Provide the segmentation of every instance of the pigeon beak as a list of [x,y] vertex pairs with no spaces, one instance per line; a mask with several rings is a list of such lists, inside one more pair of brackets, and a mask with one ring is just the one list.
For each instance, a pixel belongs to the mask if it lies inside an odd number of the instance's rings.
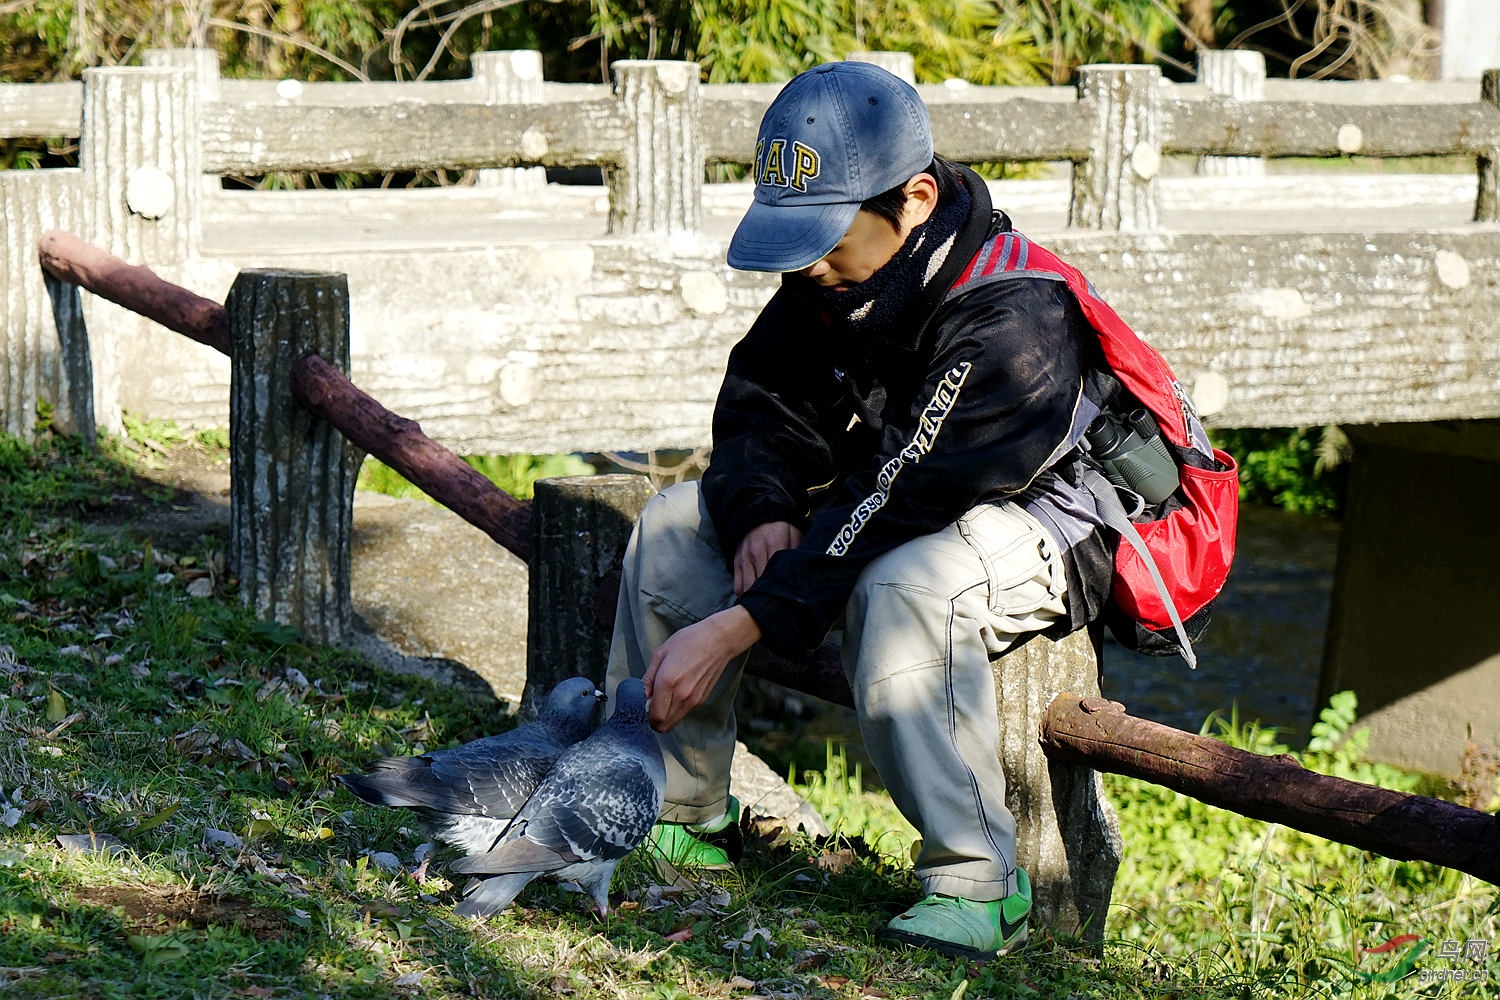
[[601,689],[594,689],[593,696],[596,702],[603,702],[607,701],[608,697]]

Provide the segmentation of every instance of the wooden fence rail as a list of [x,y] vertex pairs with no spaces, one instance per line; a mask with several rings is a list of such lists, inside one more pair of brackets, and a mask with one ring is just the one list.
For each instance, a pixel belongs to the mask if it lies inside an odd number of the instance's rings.
[[[204,174],[257,176],[276,171],[365,172],[534,166],[599,167],[612,177],[611,193],[640,203],[613,212],[615,231],[623,234],[694,229],[705,164],[748,162],[761,115],[779,85],[700,84],[696,63],[624,61],[613,64],[613,84],[534,84],[531,100],[504,99],[520,64],[513,53],[483,53],[475,61],[484,75],[466,80],[414,83],[319,83],[219,80],[214,54],[197,49],[147,52],[146,67],[185,69],[198,89],[193,121],[172,126],[190,129]],[[1494,222],[1495,161],[1500,147],[1500,113],[1493,70],[1476,90],[1470,85],[1372,82],[1360,85],[1263,80],[1265,99],[1243,100],[1202,85],[1168,85],[1154,66],[1097,65],[1080,68],[1078,86],[1040,88],[921,85],[931,111],[936,148],[958,161],[1072,161],[1077,167],[1071,226],[1144,231],[1156,226],[1154,179],[1160,157],[1172,155],[1252,158],[1368,156],[1466,156],[1475,158],[1482,185],[1475,219]],[[79,123],[88,84],[131,69],[86,70],[82,84],[0,85],[0,134],[88,138]],[[1094,180],[1101,175],[1127,179],[1125,197],[1146,207],[1122,211]],[[669,134],[682,136],[640,164],[635,156]],[[911,73],[909,56],[886,53],[880,61]],[[657,200],[689,207],[664,213],[653,207]],[[1205,53],[1206,64],[1243,54]],[[1129,136],[1113,131],[1127,121]]]
[[1426,861],[1463,871],[1494,884],[1500,884],[1500,817],[1449,802],[1308,771],[1289,756],[1265,756],[1233,748],[1213,738],[1191,734],[1127,715],[1123,705],[1103,699],[1061,695],[1050,704],[1042,722],[1041,741],[1049,757],[1153,782],[1211,804],[1264,821],[1280,824],[1397,859]]

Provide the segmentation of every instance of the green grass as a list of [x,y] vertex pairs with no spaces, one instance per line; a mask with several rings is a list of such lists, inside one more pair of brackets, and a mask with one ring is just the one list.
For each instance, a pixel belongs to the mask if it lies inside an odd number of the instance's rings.
[[[717,881],[663,894],[645,863],[629,858],[615,876],[616,911],[602,924],[574,893],[537,885],[493,922],[459,920],[440,860],[414,878],[420,835],[403,813],[361,805],[330,778],[380,756],[446,746],[512,725],[499,707],[415,678],[384,675],[349,653],[303,645],[292,631],[248,616],[213,549],[166,550],[89,526],[90,515],[130,486],[134,453],[116,441],[95,452],[60,438],[30,449],[0,438],[0,991],[7,997],[561,997],[587,998],[872,997],[1491,997],[1500,991],[1500,901],[1495,887],[1430,865],[1399,863],[1221,811],[1140,781],[1105,776],[1126,845],[1102,953],[1042,932],[1027,951],[984,966],[878,945],[874,933],[918,892],[907,858],[912,833],[838,748],[794,777],[840,832],[832,843],[751,841],[744,864]],[[1308,766],[1416,788],[1420,779],[1364,762],[1347,700],[1332,704],[1312,749],[1300,755]],[[1396,967],[1398,956],[1360,951],[1408,932],[1431,941],[1418,969],[1487,971],[1485,983],[1366,982]],[[1275,734],[1233,717],[1211,721],[1218,736],[1262,752],[1280,752]],[[1433,957],[1445,941],[1488,942],[1485,964]],[[115,837],[119,853],[80,852],[60,845],[59,835]]]
[[[588,475],[594,473],[594,467],[575,454],[563,453],[550,455],[480,456],[464,456],[464,461],[513,497],[528,499],[533,496],[535,479],[543,478]],[[367,457],[360,470],[356,487],[399,497],[416,498],[434,502],[419,488],[409,482],[396,471],[373,457]]]

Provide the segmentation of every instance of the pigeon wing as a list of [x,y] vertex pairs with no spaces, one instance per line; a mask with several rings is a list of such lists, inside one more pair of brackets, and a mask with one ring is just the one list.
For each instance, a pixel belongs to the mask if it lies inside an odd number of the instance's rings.
[[495,737],[496,743],[481,739],[444,753],[433,760],[432,773],[447,793],[445,802],[429,806],[442,812],[487,816],[493,818],[510,818],[518,812],[565,749],[563,745],[533,735],[527,738],[498,743],[504,737]]
[[569,807],[550,810],[537,818],[529,829],[527,836],[580,858],[617,860],[630,852],[646,837],[660,812],[661,790],[641,761],[619,760],[607,773],[599,773],[557,785],[566,794]]
[[478,739],[460,746],[415,757],[388,758],[371,764],[364,773],[337,776],[357,796],[372,804],[429,810],[435,818],[475,816],[506,820],[515,815],[565,748],[591,733],[595,708],[602,695],[588,678],[578,677],[561,681],[548,696],[537,719],[504,733]]
[[457,860],[449,867],[460,873],[502,873],[550,870],[580,861],[619,860],[644,839],[659,815],[664,775],[655,774],[650,760],[633,755],[617,755],[607,745],[586,743],[565,754],[518,815],[510,830],[490,852]]

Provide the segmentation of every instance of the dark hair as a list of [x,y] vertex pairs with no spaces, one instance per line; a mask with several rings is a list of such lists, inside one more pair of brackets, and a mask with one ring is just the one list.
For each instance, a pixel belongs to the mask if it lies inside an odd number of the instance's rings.
[[[861,208],[885,219],[899,231],[901,213],[907,199],[903,184],[868,199],[861,204]],[[950,201],[962,185],[958,165],[940,156],[935,156],[924,172],[931,174],[936,179],[939,204]]]

